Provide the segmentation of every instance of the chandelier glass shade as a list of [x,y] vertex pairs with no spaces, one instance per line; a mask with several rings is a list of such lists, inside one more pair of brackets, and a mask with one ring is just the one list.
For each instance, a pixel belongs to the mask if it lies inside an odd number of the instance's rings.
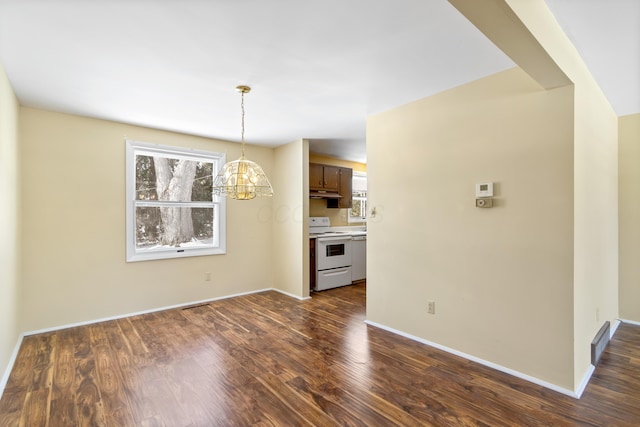
[[256,163],[245,158],[244,123],[244,94],[250,91],[249,86],[238,86],[236,89],[241,93],[242,99],[241,103],[242,117],[242,153],[239,159],[226,163],[215,178],[213,185],[213,193],[217,195],[221,195],[238,200],[249,200],[259,196],[273,196],[273,191],[272,187],[262,168]]
[[261,167],[256,163],[246,159],[243,155],[240,159],[229,162],[225,164],[222,170],[216,177],[214,183],[214,193],[218,195],[225,195],[230,198],[240,200],[249,200],[259,196],[273,196],[273,190],[271,185]]

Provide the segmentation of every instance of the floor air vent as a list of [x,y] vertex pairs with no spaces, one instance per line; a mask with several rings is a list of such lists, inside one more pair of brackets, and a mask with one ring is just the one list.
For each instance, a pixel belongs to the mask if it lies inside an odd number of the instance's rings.
[[208,303],[202,303],[204,304],[199,304],[191,306],[189,306],[182,308],[183,312],[185,310],[189,310],[202,307],[204,306],[208,306],[210,304]]
[[591,344],[591,364],[596,366],[602,355],[610,339],[610,323],[608,320],[601,328],[596,335],[594,339]]

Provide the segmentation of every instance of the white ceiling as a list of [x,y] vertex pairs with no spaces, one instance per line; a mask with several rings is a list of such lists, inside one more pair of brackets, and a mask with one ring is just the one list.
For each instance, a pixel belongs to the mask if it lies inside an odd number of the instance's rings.
[[640,113],[640,0],[545,0],[556,19],[580,54],[588,68],[608,99],[618,116]]
[[[365,161],[365,116],[380,112],[514,66],[515,65],[445,0],[184,0],[180,1],[122,0],[0,0],[0,60],[22,105],[234,141],[240,140],[240,98],[234,87],[246,83],[254,89],[246,97],[246,136],[248,143],[275,146],[302,138],[310,138],[313,151],[355,161]],[[640,0],[546,0],[620,115],[640,112],[639,63]]]

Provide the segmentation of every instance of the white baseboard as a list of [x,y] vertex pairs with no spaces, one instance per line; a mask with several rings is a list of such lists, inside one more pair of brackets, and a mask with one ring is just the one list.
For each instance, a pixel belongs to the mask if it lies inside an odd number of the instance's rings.
[[531,376],[476,357],[445,346],[400,331],[365,319],[366,324],[376,327],[401,336],[441,350],[502,372],[527,381],[555,391],[574,398],[579,399],[590,378],[594,368],[592,365],[590,371],[586,374],[581,383],[582,390],[573,391],[539,379]]
[[2,378],[0,382],[0,400],[3,394],[11,372],[14,365],[25,334],[21,334],[19,337],[6,369]]
[[225,299],[267,291],[276,289],[270,288],[267,288],[258,290],[207,299],[168,306],[156,308],[125,314],[112,316],[64,325],[32,331],[26,332],[22,335],[27,336],[70,328],[98,323],[106,321],[115,320],[140,315],[167,310],[212,302]]
[[196,301],[156,308],[119,315],[112,316],[91,320],[36,330],[25,332],[20,335],[11,358],[0,383],[0,397],[1,397],[11,372],[24,337],[43,333],[52,332],[65,329],[93,324],[107,321],[116,320],[129,317],[167,310],[201,304],[205,304],[210,302],[252,294],[272,290],[296,299],[301,300],[311,299],[308,297],[301,297],[273,288],[262,289],[208,299]]
[[311,296],[303,297],[275,288],[270,289],[292,298],[302,301],[306,300],[311,299]]
[[614,322],[613,320],[610,330],[610,338],[614,338],[613,337],[619,326],[622,322],[618,319],[617,318]]
[[[0,399],[3,393],[24,337],[32,335],[92,324],[139,315],[200,304],[272,290],[301,301],[311,299],[311,297],[302,297],[274,288],[263,289],[185,303],[146,310],[108,317],[47,328],[22,333],[19,337],[0,384]],[[575,398],[580,398],[593,373],[595,368],[591,366],[575,392],[496,364],[458,351],[377,323],[366,320],[365,323],[370,325],[416,341],[489,367],[544,387]],[[613,336],[621,322],[640,326],[640,322],[621,319],[616,321],[611,329],[611,336]]]
[[[577,397],[580,398],[589,382],[595,370],[595,366],[590,363],[589,367],[576,391]],[[618,328],[622,321],[616,319],[612,324],[610,328],[610,339],[613,337]]]
[[575,398],[580,399],[593,374],[595,370],[595,366],[589,363],[589,367],[587,371],[583,377],[581,382],[578,387],[575,393]]
[[640,326],[640,322],[629,320],[623,319],[619,319],[617,323],[616,328],[622,321],[622,323],[626,323],[638,326]]

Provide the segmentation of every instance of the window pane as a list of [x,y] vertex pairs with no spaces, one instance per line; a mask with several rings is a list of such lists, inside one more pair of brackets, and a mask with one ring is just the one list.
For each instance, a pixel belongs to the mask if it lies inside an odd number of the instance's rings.
[[355,199],[355,197],[352,201],[352,207],[350,212],[350,216],[352,217],[356,217],[361,218],[365,217],[365,205],[364,200],[360,199]]
[[367,176],[365,175],[357,174],[355,172],[352,178],[352,189],[354,192],[361,191],[367,192]]
[[137,200],[157,200],[156,185],[156,178],[153,157],[149,156],[137,155],[136,158],[136,183],[135,181],[136,197]]
[[214,164],[210,162],[173,158],[161,156],[136,155],[136,200],[154,200],[186,202],[191,201],[212,201],[212,189]]
[[354,171],[352,179],[352,208],[349,210],[348,223],[361,223],[366,222],[366,215],[367,207],[366,209],[367,193],[367,177],[366,173]]
[[212,201],[213,178],[214,164],[210,162],[197,162],[195,178],[193,182],[193,186],[191,198],[191,201]]
[[179,247],[187,248],[210,247],[216,244],[214,233],[214,208],[162,207],[136,207],[136,250],[158,250]]

